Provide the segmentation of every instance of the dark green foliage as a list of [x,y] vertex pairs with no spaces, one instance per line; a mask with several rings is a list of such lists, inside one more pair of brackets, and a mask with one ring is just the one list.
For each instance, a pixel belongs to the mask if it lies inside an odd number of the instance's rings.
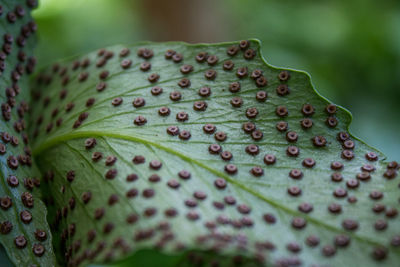
[[0,57],[0,100],[1,104],[0,135],[0,198],[1,205],[0,214],[0,242],[5,248],[13,263],[17,266],[50,266],[54,264],[55,258],[53,253],[50,230],[46,220],[46,209],[40,198],[40,185],[41,181],[39,172],[31,156],[26,130],[27,126],[26,115],[30,110],[29,106],[28,75],[33,72],[36,61],[33,55],[33,48],[35,41],[36,24],[32,20],[29,10],[36,6],[35,1],[0,1],[0,42],[1,46]]

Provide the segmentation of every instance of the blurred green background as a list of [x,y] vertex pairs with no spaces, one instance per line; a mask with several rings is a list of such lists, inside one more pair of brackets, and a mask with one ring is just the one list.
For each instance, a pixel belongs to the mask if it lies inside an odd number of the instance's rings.
[[41,65],[49,64],[55,60],[117,43],[130,43],[140,40],[164,41],[169,40],[181,40],[191,42],[212,42],[243,39],[253,37],[262,40],[264,55],[269,63],[278,66],[295,68],[309,72],[318,91],[331,100],[350,110],[355,115],[351,130],[354,134],[382,151],[392,160],[400,160],[400,2],[396,0],[349,0],[345,1],[281,0],[277,1],[255,0],[63,0],[41,0],[40,8],[35,11],[34,15],[39,27],[39,42],[37,53]]

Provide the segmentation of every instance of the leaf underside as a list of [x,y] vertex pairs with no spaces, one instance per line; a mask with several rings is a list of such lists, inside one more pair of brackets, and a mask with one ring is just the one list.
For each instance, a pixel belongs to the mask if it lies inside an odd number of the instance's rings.
[[26,129],[26,115],[29,110],[29,103],[30,95],[28,89],[28,75],[33,72],[35,61],[33,54],[36,26],[30,15],[30,10],[36,6],[35,1],[4,1],[0,0],[0,42],[1,46],[0,55],[0,101],[1,107],[0,134],[0,243],[4,247],[13,263],[17,266],[52,266],[55,262],[55,256],[53,252],[50,230],[46,220],[46,209],[40,198],[40,174],[31,156]]
[[[30,122],[34,156],[43,175],[45,197],[55,246],[60,263],[72,266],[126,259],[134,252],[149,250],[147,260],[156,262],[158,252],[171,256],[170,265],[200,264],[227,266],[236,265],[319,266],[394,266],[400,261],[399,240],[400,223],[397,214],[399,194],[396,163],[383,163],[384,155],[346,133],[352,117],[349,113],[318,95],[312,87],[309,76],[304,72],[268,66],[260,54],[260,43],[256,40],[211,45],[179,43],[141,43],[130,46],[117,45],[55,64],[41,72],[32,83],[33,98]],[[135,263],[135,256],[127,261]]]

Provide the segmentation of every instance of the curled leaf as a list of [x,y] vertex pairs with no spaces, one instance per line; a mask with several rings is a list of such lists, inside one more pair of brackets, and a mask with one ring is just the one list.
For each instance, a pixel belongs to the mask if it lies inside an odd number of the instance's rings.
[[176,43],[141,43],[130,46],[112,46],[69,61],[59,63],[43,71],[32,84],[34,97],[31,121],[31,134],[34,139],[33,152],[44,175],[48,192],[50,216],[59,260],[72,266],[94,262],[100,263],[120,260],[135,252],[148,250],[155,255],[160,251],[165,255],[182,255],[179,264],[213,263],[246,265],[255,264],[285,266],[354,266],[378,266],[381,262],[390,267],[400,260],[399,246],[398,193],[397,163],[384,163],[382,154],[347,133],[351,117],[348,112],[323,98],[314,91],[307,73],[269,66],[261,56],[259,42],[252,40],[213,45]]
[[0,9],[1,48],[0,55],[0,102],[1,108],[0,133],[0,243],[5,249],[12,262],[17,266],[50,266],[55,264],[55,258],[52,247],[50,230],[46,220],[46,209],[40,198],[40,188],[41,181],[39,172],[32,158],[27,130],[26,114],[30,112],[29,101],[30,97],[28,87],[28,75],[32,73],[37,60],[33,57],[33,47],[35,43],[35,34],[37,26],[30,16],[30,10],[36,6],[36,1],[6,1],[0,0]]

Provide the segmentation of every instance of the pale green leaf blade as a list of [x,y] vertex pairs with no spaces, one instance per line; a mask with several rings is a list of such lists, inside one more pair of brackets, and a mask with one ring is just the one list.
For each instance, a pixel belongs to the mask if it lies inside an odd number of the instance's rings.
[[[331,104],[315,92],[306,73],[293,70],[283,70],[267,65],[261,56],[258,41],[193,46],[183,43],[142,43],[128,47],[130,53],[122,56],[125,46],[114,46],[45,69],[33,85],[36,99],[31,121],[34,151],[42,171],[47,173],[48,189],[54,199],[54,204],[49,206],[59,255],[67,255],[66,260],[72,263],[100,262],[123,259],[132,252],[156,247],[168,255],[182,248],[198,251],[217,250],[220,255],[250,257],[264,264],[350,266],[360,264],[366,266],[392,265],[399,260],[398,241],[399,222],[397,218],[398,193],[395,164],[384,163],[382,154],[346,133],[352,116],[346,111]],[[190,179],[178,175],[183,169],[191,173]],[[229,86],[234,82],[240,82],[240,91]],[[168,59],[167,50],[176,51],[175,57]],[[202,52],[209,56],[202,62]],[[146,161],[139,165],[139,155]],[[236,51],[235,56],[226,51]],[[157,170],[157,162],[163,163]]]

